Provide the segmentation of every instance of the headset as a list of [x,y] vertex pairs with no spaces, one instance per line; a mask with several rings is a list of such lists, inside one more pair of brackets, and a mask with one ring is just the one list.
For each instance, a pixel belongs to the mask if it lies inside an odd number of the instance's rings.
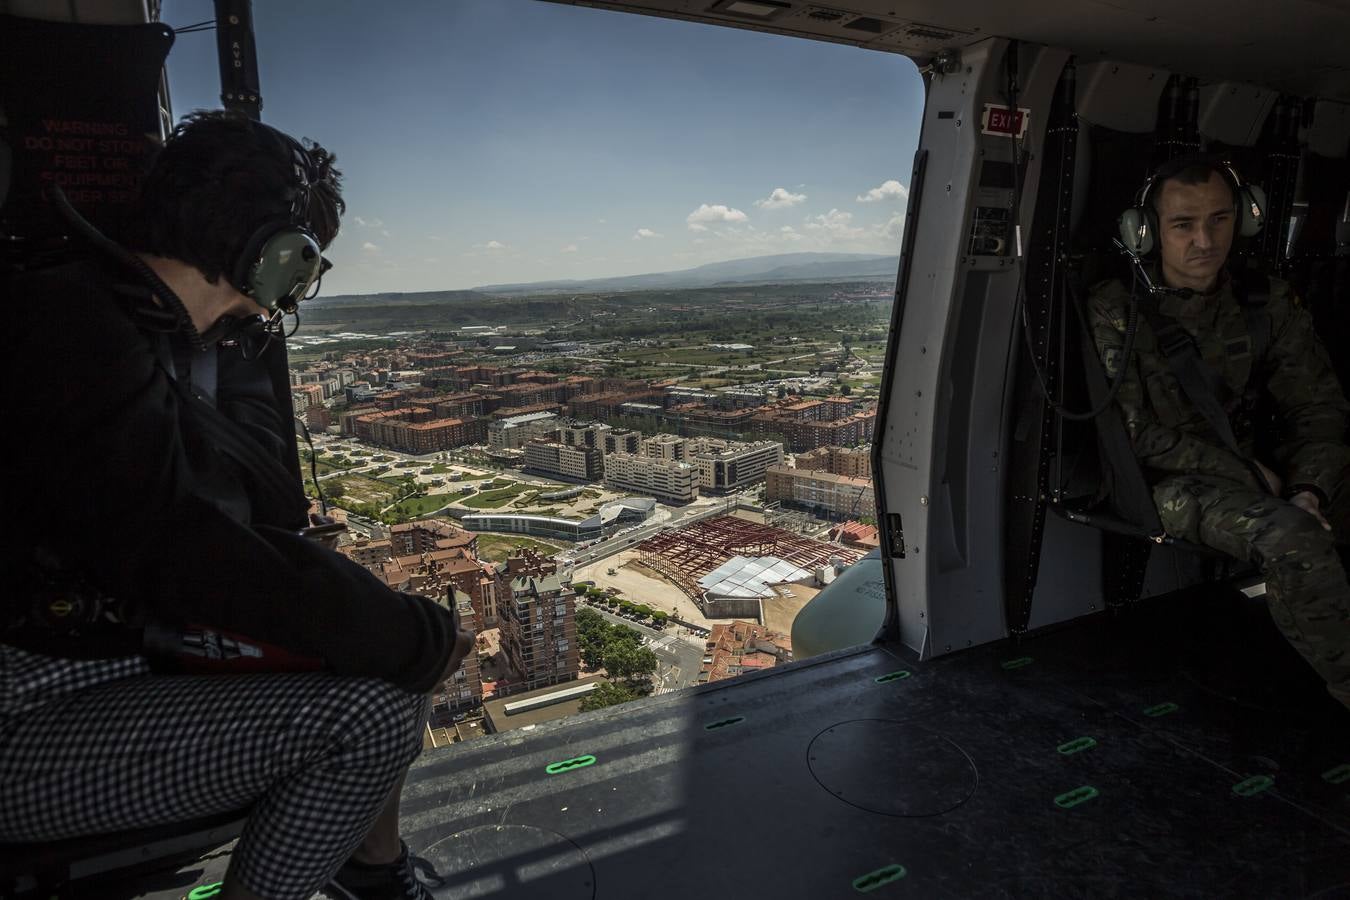
[[1133,206],[1123,212],[1117,221],[1121,243],[1125,252],[1136,260],[1148,259],[1158,248],[1159,225],[1156,211],[1150,201],[1151,194],[1162,183],[1190,167],[1203,166],[1220,174],[1234,193],[1238,220],[1237,233],[1243,237],[1253,237],[1261,231],[1265,221],[1266,195],[1261,187],[1243,181],[1230,161],[1185,157],[1162,164],[1146,181],[1137,194]]
[[306,298],[332,264],[322,256],[320,244],[310,227],[309,206],[315,187],[321,180],[322,174],[312,155],[295,138],[255,120],[252,125],[270,134],[289,151],[297,180],[291,195],[292,206],[288,216],[269,220],[256,229],[248,239],[230,274],[230,283],[239,291],[270,311],[276,321],[283,314],[294,314],[300,301]]

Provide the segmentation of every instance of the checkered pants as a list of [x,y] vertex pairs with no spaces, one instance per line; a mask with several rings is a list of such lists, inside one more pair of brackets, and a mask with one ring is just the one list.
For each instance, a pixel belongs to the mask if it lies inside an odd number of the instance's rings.
[[329,879],[364,838],[404,770],[420,751],[429,698],[410,694],[380,680],[318,673],[182,676],[150,675],[142,658],[80,662],[47,658],[0,644],[0,841],[34,842],[183,821],[235,809],[251,808],[246,827],[232,855],[229,876],[257,895],[278,900],[309,897]]

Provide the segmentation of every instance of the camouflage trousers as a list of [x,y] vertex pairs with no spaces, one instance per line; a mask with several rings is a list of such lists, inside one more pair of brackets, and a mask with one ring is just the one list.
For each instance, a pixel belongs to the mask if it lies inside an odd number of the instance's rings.
[[1350,584],[1336,548],[1337,538],[1350,538],[1342,523],[1350,509],[1350,499],[1338,496],[1323,513],[1337,530],[1329,533],[1310,514],[1288,502],[1232,480],[1206,475],[1186,475],[1168,478],[1153,487],[1153,495],[1164,529],[1173,537],[1202,544],[1258,566],[1266,578],[1267,604],[1274,622],[1292,646],[1326,680],[1330,693],[1350,709]]

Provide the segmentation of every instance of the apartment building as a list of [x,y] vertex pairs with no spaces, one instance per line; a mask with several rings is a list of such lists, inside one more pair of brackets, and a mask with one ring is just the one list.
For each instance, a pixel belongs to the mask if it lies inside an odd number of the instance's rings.
[[640,446],[640,454],[645,457],[668,461],[684,461],[686,457],[686,440],[675,435],[662,433],[643,439]]
[[472,393],[456,393],[458,394],[443,395],[434,397],[431,402],[432,408],[436,416],[444,418],[476,418],[484,415],[484,408],[483,395]]
[[458,527],[449,522],[439,519],[428,519],[391,526],[389,541],[396,557],[449,549],[467,548],[473,556],[477,555],[477,534]]
[[528,441],[548,435],[557,430],[560,420],[553,412],[541,411],[491,420],[487,427],[487,443],[492,450],[521,449]]
[[795,419],[775,414],[767,414],[756,417],[753,426],[757,433],[769,433],[782,436],[791,452],[802,452],[829,446],[852,447],[872,440],[875,423],[875,410],[868,410],[833,420]]
[[797,454],[795,458],[795,468],[800,471],[823,471],[858,478],[871,478],[871,445],[864,445],[857,447],[827,446]]
[[322,406],[325,396],[325,391],[323,386],[319,384],[303,384],[292,387],[291,391],[296,414],[301,414],[311,408]]
[[452,418],[413,422],[402,420],[384,420],[372,425],[370,439],[372,443],[409,453],[420,454],[451,449],[484,442],[486,428],[481,420]]
[[523,575],[511,579],[499,600],[498,607],[501,624],[501,644],[510,667],[519,677],[521,690],[531,690],[576,679],[579,671],[580,657],[576,636],[574,592],[561,576],[555,573],[541,576]]
[[618,452],[638,454],[643,437],[640,432],[627,429],[612,429],[603,434],[603,449],[605,454]]
[[605,435],[613,429],[607,424],[597,422],[572,422],[559,427],[559,441],[569,446],[600,448],[603,452]]
[[598,448],[569,446],[558,441],[535,439],[525,445],[525,468],[550,476],[583,481],[598,481],[604,476],[603,452]]
[[686,450],[689,461],[698,471],[699,488],[706,492],[720,493],[740,490],[763,480],[767,469],[783,462],[783,444],[771,440],[751,443],[735,442],[706,438],[694,438],[687,441]]
[[800,470],[777,464],[766,471],[765,501],[771,502],[777,501],[804,508],[833,519],[854,519],[864,517],[875,517],[876,511],[873,484],[871,478],[857,478],[825,471]]
[[627,491],[653,497],[667,502],[682,503],[695,499],[698,495],[698,483],[697,470],[690,464],[674,460],[620,452],[607,454],[604,458],[604,474],[606,486],[619,490]]

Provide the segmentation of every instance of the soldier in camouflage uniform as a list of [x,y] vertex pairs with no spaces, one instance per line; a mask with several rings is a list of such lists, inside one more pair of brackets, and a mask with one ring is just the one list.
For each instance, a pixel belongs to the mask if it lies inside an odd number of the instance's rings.
[[[1345,443],[1348,405],[1308,314],[1285,282],[1271,278],[1269,345],[1259,371],[1253,372],[1252,339],[1225,265],[1235,232],[1234,186],[1210,163],[1199,161],[1152,187],[1149,198],[1157,213],[1159,258],[1153,265],[1153,283],[1196,292],[1190,297],[1164,293],[1155,301],[1141,286],[1139,302],[1157,302],[1160,314],[1173,318],[1193,337],[1202,360],[1221,379],[1215,394],[1230,415],[1244,459],[1231,452],[1183,392],[1144,316],[1140,316],[1131,359],[1122,359],[1131,287],[1115,280],[1093,287],[1089,307],[1095,341],[1105,368],[1113,378],[1123,364],[1128,368],[1116,399],[1131,441],[1150,485],[1164,530],[1171,536],[1207,546],[1259,566],[1266,577],[1268,608],[1284,636],[1326,681],[1333,696],[1350,709],[1350,589],[1328,517],[1345,522],[1350,499],[1342,497],[1350,452]],[[1265,458],[1258,461],[1256,435],[1237,415],[1251,375],[1273,406],[1279,426]]]

